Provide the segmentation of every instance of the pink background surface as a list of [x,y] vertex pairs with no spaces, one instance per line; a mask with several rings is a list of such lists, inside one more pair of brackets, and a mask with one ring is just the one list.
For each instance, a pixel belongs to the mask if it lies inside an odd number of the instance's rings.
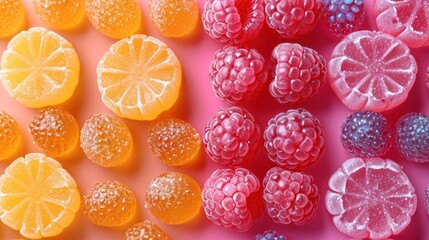
[[[336,97],[328,84],[325,84],[319,93],[306,103],[293,106],[306,108],[319,118],[325,131],[326,145],[326,153],[319,163],[306,171],[314,176],[321,194],[321,201],[314,221],[304,227],[275,225],[265,213],[247,233],[238,233],[223,229],[212,224],[201,211],[198,217],[190,223],[177,226],[169,226],[158,221],[144,208],[145,189],[150,180],[167,171],[182,171],[193,177],[203,186],[205,180],[216,169],[224,167],[212,162],[202,150],[199,162],[192,166],[168,167],[159,162],[149,150],[147,142],[147,129],[149,122],[124,120],[131,130],[135,143],[134,156],[126,167],[106,169],[94,164],[79,150],[72,158],[58,159],[77,181],[80,190],[83,195],[94,183],[106,180],[118,180],[131,187],[138,199],[138,214],[132,223],[148,219],[160,225],[172,239],[238,240],[253,239],[255,234],[270,229],[274,229],[282,233],[292,240],[319,239],[351,239],[336,229],[324,205],[324,198],[329,177],[349,156],[342,147],[339,138],[340,125],[345,117],[352,113]],[[159,38],[170,46],[182,62],[183,70],[183,84],[179,100],[173,108],[164,114],[179,117],[189,122],[202,134],[206,123],[219,109],[228,105],[214,96],[208,76],[208,68],[213,55],[222,45],[207,36],[203,31],[200,20],[194,35],[186,39],[171,39],[161,36],[151,25],[148,15],[148,2],[140,0],[143,13],[143,33]],[[80,82],[73,97],[62,106],[75,116],[81,126],[91,114],[110,111],[103,105],[97,86],[95,69],[102,56],[116,40],[110,39],[99,33],[85,20],[81,29],[73,32],[56,31],[71,42],[79,55],[81,63],[81,71]],[[429,239],[428,217],[424,204],[424,190],[429,181],[429,164],[413,164],[403,160],[393,148],[387,156],[400,163],[414,185],[418,196],[418,207],[409,227],[393,239]],[[429,114],[428,104],[429,97],[425,84],[425,70],[429,62],[427,58],[429,47],[411,50],[417,60],[419,69],[417,80],[406,103],[385,114],[392,125],[405,113],[415,111]],[[55,239],[122,239],[126,228],[132,224],[116,228],[99,227],[91,223],[79,212],[74,223]],[[3,87],[0,87],[0,109],[9,113],[20,123],[25,139],[25,145],[19,155],[39,151],[32,143],[27,128],[36,111],[20,105],[7,94]],[[264,93],[250,102],[240,105],[250,110],[263,130],[269,119],[277,114],[290,108],[276,103],[265,88]],[[328,59],[334,46],[340,41],[322,27],[320,23],[313,33],[299,41],[302,45],[313,48]],[[274,37],[265,27],[259,38],[249,43],[264,55],[270,68],[270,52],[281,40]],[[274,166],[268,159],[263,150],[252,162],[244,165],[262,179],[268,169]],[[28,27],[45,26],[35,15],[30,0],[24,0],[28,18]],[[0,239],[12,239],[20,237],[18,233],[0,223]],[[371,4],[368,0],[366,10],[367,16],[363,29],[375,29],[374,19],[370,10]],[[0,39],[0,54],[6,47],[8,40]],[[0,170],[3,171],[11,161],[0,162]],[[203,8],[204,0],[198,0],[200,12]]]

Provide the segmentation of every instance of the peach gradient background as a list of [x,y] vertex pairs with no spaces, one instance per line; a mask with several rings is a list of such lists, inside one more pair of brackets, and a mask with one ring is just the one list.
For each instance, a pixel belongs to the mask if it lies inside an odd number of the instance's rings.
[[[167,171],[182,171],[193,177],[203,186],[205,180],[216,169],[224,167],[212,162],[203,151],[198,162],[192,166],[174,167],[165,166],[156,159],[149,150],[147,142],[147,132],[148,122],[124,120],[131,130],[135,143],[134,155],[128,166],[106,169],[94,164],[86,158],[80,149],[72,158],[58,159],[77,181],[79,188],[83,194],[95,183],[106,180],[119,180],[132,188],[138,198],[138,214],[132,223],[148,219],[160,225],[173,240],[242,240],[253,239],[254,235],[265,230],[274,229],[284,234],[291,240],[320,239],[351,239],[336,229],[324,205],[324,197],[330,175],[350,156],[343,150],[339,138],[340,125],[345,117],[351,113],[334,95],[328,84],[325,84],[319,93],[309,101],[293,107],[303,107],[311,111],[322,123],[326,139],[326,153],[319,163],[307,170],[315,179],[321,194],[321,201],[315,219],[311,224],[301,227],[277,225],[264,213],[251,230],[245,233],[232,232],[213,225],[202,213],[192,222],[177,226],[169,226],[158,221],[144,208],[145,189],[150,180]],[[208,76],[208,68],[213,55],[222,45],[216,42],[204,33],[200,20],[194,35],[186,39],[171,39],[161,36],[152,26],[149,20],[147,0],[139,0],[143,13],[143,33],[159,38],[170,46],[181,60],[183,67],[183,85],[179,100],[173,108],[164,114],[179,117],[191,123],[202,134],[206,122],[221,108],[228,105],[214,96]],[[74,96],[62,106],[71,112],[81,125],[91,114],[110,111],[103,105],[97,86],[95,69],[102,56],[116,40],[108,38],[97,32],[86,19],[81,28],[73,32],[56,31],[71,42],[79,55],[81,63],[81,71],[80,82]],[[418,194],[418,207],[409,227],[393,239],[429,239],[428,217],[424,204],[424,190],[429,181],[429,164],[413,164],[403,160],[393,148],[388,156],[403,165]],[[425,70],[429,62],[427,59],[429,47],[412,50],[420,69],[416,82],[407,101],[397,108],[385,114],[393,126],[399,117],[408,112],[415,111],[429,114],[428,104],[429,96],[425,84]],[[91,240],[112,239],[122,239],[126,228],[132,224],[130,223],[123,227],[113,228],[99,227],[91,223],[79,212],[73,224],[55,239]],[[10,113],[20,124],[25,140],[25,145],[19,155],[39,151],[32,143],[27,130],[28,125],[36,110],[24,107],[9,97],[4,88],[0,86],[0,109]],[[268,120],[289,107],[280,105],[273,100],[266,89],[262,95],[243,106],[253,114],[263,130]],[[327,60],[333,48],[340,40],[322,28],[320,22],[314,32],[298,42],[319,51]],[[270,68],[270,51],[281,41],[273,36],[265,27],[259,38],[249,43],[264,55]],[[262,179],[268,169],[274,166],[262,150],[253,161],[244,165]],[[35,15],[30,0],[24,0],[28,19],[28,27],[45,26]],[[0,223],[0,239],[14,239],[20,237],[18,233]],[[367,2],[366,10],[367,16],[363,29],[375,29],[370,0]],[[6,47],[8,40],[0,39],[0,54]],[[3,171],[11,161],[0,162],[0,170]],[[203,8],[204,0],[198,0],[200,12]]]

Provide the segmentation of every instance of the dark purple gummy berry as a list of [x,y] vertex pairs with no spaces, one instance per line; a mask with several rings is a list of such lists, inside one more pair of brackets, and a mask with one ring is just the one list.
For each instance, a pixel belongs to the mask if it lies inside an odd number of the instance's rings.
[[366,110],[363,110],[355,112],[346,118],[341,127],[341,140],[344,148],[352,155],[356,157],[379,157],[384,155],[388,151],[392,144],[391,129],[386,119],[382,114]]
[[332,32],[338,36],[344,36],[358,29],[362,25],[364,17],[364,0],[322,0],[322,17],[325,23]]
[[283,235],[273,230],[268,230],[261,234],[257,234],[256,236],[256,240],[287,240],[287,238]]
[[395,138],[396,147],[401,156],[407,160],[411,162],[420,163],[429,162],[429,117],[420,113],[408,113],[401,118],[396,125]]

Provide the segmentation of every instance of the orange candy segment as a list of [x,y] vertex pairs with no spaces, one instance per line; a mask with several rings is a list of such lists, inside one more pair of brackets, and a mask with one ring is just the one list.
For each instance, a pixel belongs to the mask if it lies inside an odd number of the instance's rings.
[[164,118],[157,120],[151,124],[148,130],[149,135],[148,140],[150,148],[156,157],[162,162],[171,166],[177,166],[185,164],[195,158],[199,151],[201,144],[201,139],[196,130],[188,123],[179,119],[169,117],[171,118]]
[[47,25],[53,28],[60,29],[72,29],[78,26],[82,21],[85,15],[85,4],[84,0],[33,0],[33,7],[38,17],[42,21]]
[[167,37],[181,37],[191,32],[195,27],[197,23],[199,12],[196,0],[149,0],[149,15],[152,23],[157,30],[162,34]]
[[184,173],[174,172],[168,172],[159,176],[152,181],[147,188],[146,195],[146,206],[155,217],[166,224],[181,224],[189,221],[197,215],[201,207],[201,190],[197,182],[192,178]]
[[21,131],[19,126],[17,122],[8,114],[0,110],[0,160],[4,160],[11,156],[12,154],[16,152],[20,145],[21,139]]
[[74,117],[69,112],[57,107],[46,107],[48,108],[41,109],[34,117],[29,126],[29,131],[35,144],[39,147],[40,151],[52,157],[58,157],[66,155],[72,151],[77,144],[79,139],[79,127]]
[[83,198],[83,213],[91,222],[97,225],[109,227],[123,225],[132,219],[136,211],[136,199],[134,193],[125,185],[116,181],[107,181],[98,183],[91,187],[87,193]]
[[96,30],[109,37],[118,39],[128,37],[131,35],[136,33],[140,29],[141,23],[141,10],[137,0],[86,0],[85,3],[87,17]]
[[133,144],[133,140],[130,131],[124,122],[117,117],[109,114],[94,114],[84,124],[81,130],[80,141],[80,145],[86,156],[98,165],[105,167],[113,167],[119,165],[127,160],[131,155]]
[[5,172],[0,178],[0,218],[3,223],[12,228],[19,231],[25,237],[31,239],[39,239],[43,237],[51,237],[60,234],[64,228],[68,227],[74,219],[77,212],[80,206],[80,195],[74,180],[66,170],[57,161],[42,154],[32,153],[13,161],[6,169]]
[[24,27],[25,23],[25,12],[23,4],[21,0],[0,0],[0,8],[1,12],[0,17],[0,38],[4,38],[12,36],[18,32]]
[[181,65],[178,59],[171,49],[166,44],[155,38],[144,35],[134,35],[129,38],[123,39],[112,45],[110,49],[101,60],[97,67],[98,81],[98,87],[102,94],[103,103],[111,110],[119,116],[137,120],[153,120],[162,112],[172,107],[178,98],[182,75]]
[[145,221],[137,223],[128,228],[125,235],[126,235],[125,240],[169,240],[168,236],[166,234],[158,225],[154,224],[147,220],[145,220]]

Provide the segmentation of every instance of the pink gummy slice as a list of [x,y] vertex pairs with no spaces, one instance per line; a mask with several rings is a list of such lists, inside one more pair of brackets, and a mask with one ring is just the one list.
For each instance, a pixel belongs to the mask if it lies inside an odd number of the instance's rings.
[[408,47],[401,41],[389,35],[380,32],[363,30],[351,33],[344,38],[334,49],[328,65],[328,71],[329,79],[332,89],[343,103],[349,108],[353,110],[369,110],[379,112],[391,109],[399,105],[406,100],[409,92],[415,81],[417,69],[417,64]]
[[374,13],[376,17],[376,23],[380,31],[397,37],[410,47],[418,48],[422,46],[429,45],[429,1],[425,0],[374,0]]
[[389,159],[373,158],[351,158],[343,163],[342,167],[335,172],[331,177],[329,181],[329,186],[330,190],[327,191],[325,202],[328,212],[334,216],[333,220],[336,227],[342,232],[354,238],[384,239],[389,237],[393,234],[398,234],[411,222],[411,216],[415,213],[417,204],[417,199],[414,188],[405,174],[402,170],[400,165]]

